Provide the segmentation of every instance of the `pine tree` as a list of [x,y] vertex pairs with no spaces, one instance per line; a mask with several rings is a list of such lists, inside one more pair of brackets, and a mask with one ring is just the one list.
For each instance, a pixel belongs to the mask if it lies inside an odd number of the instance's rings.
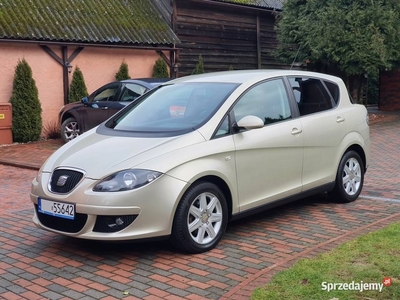
[[86,86],[84,79],[83,74],[78,66],[77,66],[73,74],[68,98],[69,103],[71,103],[81,101],[82,98],[88,95],[87,89]]
[[22,58],[18,63],[15,69],[15,74],[14,78],[12,95],[9,102],[12,104],[13,117],[12,124],[13,142],[24,142],[35,141],[39,139],[42,131],[42,119],[41,115],[42,111],[41,104],[38,97],[38,90],[35,81],[32,76],[32,70],[26,60]]
[[198,59],[198,63],[197,63],[195,68],[192,73],[193,74],[201,74],[205,73],[204,68],[204,62],[201,54]]
[[153,73],[152,77],[157,78],[168,78],[169,76],[168,68],[166,62],[160,56],[155,63],[154,67],[153,68]]
[[119,71],[116,73],[115,77],[117,81],[123,80],[130,79],[128,67],[127,63],[124,61],[123,61],[120,66]]

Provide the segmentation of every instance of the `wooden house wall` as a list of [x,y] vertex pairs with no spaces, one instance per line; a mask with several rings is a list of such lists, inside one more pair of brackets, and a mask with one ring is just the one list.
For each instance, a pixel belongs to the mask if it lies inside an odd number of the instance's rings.
[[[177,0],[175,4],[175,12],[174,29],[181,42],[178,46],[180,50],[178,59],[179,67],[179,76],[187,75],[193,72],[200,54],[202,55],[206,72],[229,70],[230,65],[234,69],[278,68],[283,66],[274,59],[273,52],[277,44],[274,27],[275,17],[270,11],[253,10],[224,7],[183,0]],[[259,24],[256,18],[259,14]]]

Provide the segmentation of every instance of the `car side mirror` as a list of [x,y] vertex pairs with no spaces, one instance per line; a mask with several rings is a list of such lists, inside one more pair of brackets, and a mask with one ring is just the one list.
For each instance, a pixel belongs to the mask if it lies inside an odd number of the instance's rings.
[[89,102],[89,100],[87,96],[86,96],[82,98],[81,101],[84,105],[87,105]]
[[243,129],[250,130],[254,129],[263,128],[264,126],[264,122],[258,117],[253,115],[249,115],[244,117],[234,124],[234,128],[237,130]]

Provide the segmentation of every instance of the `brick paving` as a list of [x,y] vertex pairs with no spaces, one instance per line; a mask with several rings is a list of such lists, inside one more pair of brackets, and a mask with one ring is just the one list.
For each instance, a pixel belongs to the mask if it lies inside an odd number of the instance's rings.
[[125,242],[108,243],[73,239],[38,229],[32,223],[32,206],[29,199],[30,182],[36,174],[38,166],[62,144],[58,141],[50,141],[0,147],[0,186],[4,196],[0,204],[0,299],[243,299],[249,299],[254,288],[268,282],[274,274],[289,267],[300,258],[313,256],[329,250],[346,241],[365,233],[379,229],[393,222],[400,222],[400,163],[398,155],[400,149],[399,118],[395,117],[385,122],[379,122],[371,126],[372,148],[372,161],[366,177],[362,195],[356,202],[345,204],[332,203],[325,195],[315,196],[234,222],[229,224],[226,234],[217,248],[207,253],[192,255],[179,254],[166,242],[149,242],[145,243]]

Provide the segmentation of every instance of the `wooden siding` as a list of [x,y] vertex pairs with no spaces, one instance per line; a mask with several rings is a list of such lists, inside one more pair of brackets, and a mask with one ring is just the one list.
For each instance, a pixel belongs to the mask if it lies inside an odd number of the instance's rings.
[[181,42],[177,47],[181,48],[178,59],[179,67],[179,76],[191,74],[198,61],[199,55],[203,56],[205,71],[207,72],[228,70],[231,65],[235,69],[280,68],[284,67],[274,59],[273,52],[277,44],[276,35],[274,28],[275,18],[272,12],[259,10],[259,11],[248,10],[242,7],[226,7],[222,8],[208,3],[202,3],[185,0],[179,0],[175,2],[176,18],[174,26],[175,31]]
[[379,109],[383,111],[393,111],[400,110],[400,84],[399,86],[400,78],[400,69],[396,69],[389,71],[383,71],[380,73],[379,88],[380,92],[379,97]]

